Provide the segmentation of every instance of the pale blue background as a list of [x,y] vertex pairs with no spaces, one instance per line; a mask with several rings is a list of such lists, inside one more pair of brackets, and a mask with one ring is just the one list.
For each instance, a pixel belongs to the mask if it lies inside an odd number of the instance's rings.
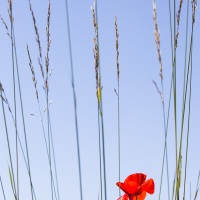
[[[120,94],[121,131],[121,176],[123,181],[130,173],[142,172],[147,174],[147,178],[154,178],[156,187],[154,196],[147,195],[147,199],[158,199],[164,139],[162,107],[160,98],[151,80],[156,80],[160,88],[159,66],[154,39],[154,32],[152,1],[132,1],[128,0],[118,1],[111,0],[109,1],[98,1],[100,52],[103,91],[103,105],[105,130],[107,190],[109,200],[118,198],[118,189],[115,184],[118,180],[117,117],[117,100],[114,90],[117,86],[114,17],[117,16],[119,32]],[[93,42],[94,32],[90,7],[93,5],[93,0],[77,1],[78,0],[69,1],[69,11],[71,30],[71,39],[73,55],[75,83],[77,98],[78,118],[80,139],[81,161],[84,199],[98,199],[99,187],[98,131],[97,118],[97,108],[93,48]],[[61,199],[79,199],[79,192],[77,158],[72,91],[71,85],[65,4],[64,1],[51,1],[51,35],[52,43],[50,53],[50,68],[53,68],[50,85],[50,98],[53,102],[50,108],[59,182],[60,194]],[[37,60],[38,52],[33,25],[28,3],[26,0],[13,1],[13,10],[17,49],[24,108],[33,181],[38,200],[51,200],[49,169],[40,121],[38,117],[38,110],[26,48],[28,43],[36,73],[42,110],[45,109],[45,96],[42,88],[43,84]],[[191,116],[191,124],[186,196],[188,200],[189,196],[190,181],[192,188],[192,195],[194,195],[200,164],[199,156],[200,132],[199,122],[200,118],[199,61],[199,10],[197,9],[194,40],[193,82]],[[168,1],[157,1],[158,19],[161,36],[161,47],[163,63],[164,85],[166,105],[168,105],[169,92],[171,73],[171,55],[168,6]],[[13,110],[13,96],[11,54],[11,45],[5,29],[1,22],[0,27],[0,78]],[[182,86],[183,78],[186,10],[186,2],[184,2],[181,17],[180,32],[177,53],[177,79],[178,113],[181,113]],[[13,199],[9,180],[8,169],[9,160],[2,111],[0,117],[0,171],[5,189],[7,199]],[[46,51],[46,37],[45,32],[48,1],[32,1],[32,5],[35,15],[42,45],[43,55]],[[170,187],[172,187],[175,165],[173,117],[173,110],[171,110],[168,143],[169,157]],[[20,153],[20,199],[26,200],[30,199],[30,190],[27,173]],[[9,20],[7,12],[8,6],[6,0],[0,0],[0,14],[9,26]],[[9,132],[12,142],[12,149],[14,157],[14,131],[9,112],[6,112],[9,126]],[[167,199],[166,171],[165,170],[163,191],[161,199]],[[23,139],[20,113],[18,117],[20,134]],[[180,134],[180,114],[178,120],[178,129]],[[0,199],[3,199],[2,192],[0,188]],[[184,150],[183,161],[185,161],[185,147]],[[31,116],[30,113],[34,113],[36,117]],[[184,148],[186,137],[184,133]]]

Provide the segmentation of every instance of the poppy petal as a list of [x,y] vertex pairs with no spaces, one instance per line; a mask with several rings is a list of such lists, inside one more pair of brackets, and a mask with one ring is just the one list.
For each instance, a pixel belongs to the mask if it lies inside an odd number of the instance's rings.
[[139,190],[142,189],[140,190],[145,191],[149,193],[149,194],[153,194],[155,189],[155,187],[154,180],[152,179],[147,180],[144,184],[142,184]]
[[126,194],[131,195],[135,194],[138,190],[139,185],[135,182],[133,181],[132,181],[125,183],[117,182],[116,185],[122,189]]
[[129,200],[129,196],[126,194],[123,195],[116,200]]
[[143,183],[144,183],[146,179],[146,175],[141,173],[134,173],[136,174],[132,174],[127,177],[124,182],[125,183],[132,181],[136,182],[136,184],[137,182],[140,187]]
[[146,196],[146,192],[144,191],[139,195],[135,195],[131,198],[129,199],[132,200],[144,200]]

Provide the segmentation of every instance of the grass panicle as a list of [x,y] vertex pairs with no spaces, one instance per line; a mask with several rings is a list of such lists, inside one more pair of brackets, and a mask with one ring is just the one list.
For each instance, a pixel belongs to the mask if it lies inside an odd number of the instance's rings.
[[51,11],[50,0],[48,2],[48,8],[47,21],[46,32],[47,42],[47,46],[45,59],[46,71],[46,79],[45,84],[47,92],[48,92],[49,88],[49,82],[48,84],[49,80],[48,81],[49,77],[49,55],[51,42],[50,35],[50,21]]
[[44,77],[44,72],[42,62],[42,51],[40,39],[39,33],[36,22],[36,17],[35,19],[34,13],[32,7],[31,1],[29,0],[29,8],[32,16],[34,28],[36,36],[36,41],[38,45],[39,54],[38,61],[40,68],[43,79]]
[[119,34],[117,21],[117,17],[115,17],[115,28],[116,42],[116,64],[117,68],[116,66],[117,72],[117,77],[119,83],[120,72],[119,67]]
[[180,24],[180,20],[181,12],[182,8],[183,0],[180,0],[179,5],[179,7],[177,15],[177,27],[175,39],[175,43],[174,44],[175,48],[177,48],[178,44],[179,28]]
[[99,55],[98,38],[98,25],[96,19],[96,17],[94,7],[91,7],[92,12],[93,24],[95,33],[95,37],[93,38],[94,46],[93,50],[94,58],[95,73],[96,83],[96,93],[98,101],[98,105],[100,103],[101,95],[101,87],[100,83],[99,66]]
[[158,55],[158,58],[160,66],[160,74],[159,74],[161,78],[162,80],[163,78],[163,73],[162,60],[161,56],[160,43],[160,36],[157,20],[157,15],[156,4],[155,0],[153,0],[153,13],[154,29],[154,33],[156,46]]

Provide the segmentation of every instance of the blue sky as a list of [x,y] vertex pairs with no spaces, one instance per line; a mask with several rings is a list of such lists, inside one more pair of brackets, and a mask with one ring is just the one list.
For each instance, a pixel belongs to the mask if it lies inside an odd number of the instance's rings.
[[[106,164],[108,199],[118,199],[118,187],[114,184],[118,181],[117,132],[117,98],[113,89],[117,87],[114,16],[117,16],[119,33],[120,94],[121,136],[121,177],[123,181],[130,173],[141,172],[147,174],[147,178],[154,178],[156,186],[155,194],[146,199],[158,199],[164,139],[162,107],[160,98],[151,80],[156,80],[160,88],[159,66],[154,39],[154,31],[152,1],[132,1],[128,0],[120,1],[109,0],[111,1],[98,1],[99,36],[100,42],[100,55],[103,92],[103,103],[105,134]],[[92,13],[90,8],[95,3],[91,0],[79,1],[68,1],[71,32],[71,38],[74,68],[75,84],[77,98],[78,120],[80,141],[81,161],[84,199],[98,199],[99,187],[98,137],[96,86],[93,52],[93,43],[94,31],[92,21]],[[67,33],[65,1],[51,1],[51,35],[50,66],[53,70],[50,82],[50,92],[49,97],[52,102],[50,109],[57,165],[60,193],[61,199],[79,199],[79,188],[73,102]],[[24,108],[33,181],[38,199],[48,200],[51,196],[50,187],[49,169],[48,165],[35,93],[30,70],[26,46],[28,44],[36,74],[42,111],[46,107],[42,79],[37,61],[38,53],[33,24],[28,2],[24,0],[13,1],[14,25]],[[193,82],[189,148],[187,195],[189,195],[190,181],[193,194],[196,186],[197,177],[200,167],[198,156],[200,140],[200,127],[198,126],[200,109],[199,104],[200,99],[199,90],[199,70],[198,66],[199,60],[199,13],[197,8],[194,37],[195,39],[193,56]],[[161,49],[163,64],[165,100],[167,106],[169,94],[171,75],[171,54],[169,24],[168,1],[157,1],[158,22],[161,36]],[[13,110],[12,63],[10,41],[2,22],[0,28],[0,78],[11,106]],[[180,120],[183,78],[186,13],[186,2],[184,2],[181,15],[180,32],[177,53],[177,75],[178,129],[180,133]],[[8,168],[9,160],[2,111],[0,117],[0,172],[4,185],[7,198],[12,199],[12,193],[9,181]],[[32,1],[32,4],[41,40],[43,55],[46,51],[46,37],[45,32],[48,1]],[[173,115],[173,109],[171,109],[168,142],[168,148],[170,180],[170,187],[172,187],[175,165],[175,149]],[[30,191],[27,174],[23,160],[20,153],[20,199],[30,199]],[[8,124],[13,156],[14,156],[14,129],[9,112],[7,112]],[[0,0],[0,14],[9,25],[7,1]],[[165,170],[162,200],[167,199],[166,171]],[[20,134],[23,139],[20,112],[18,117]],[[185,147],[183,148],[183,161],[185,158]],[[4,198],[0,189],[0,199]],[[186,139],[184,134],[184,147]],[[36,117],[30,115],[32,112]]]

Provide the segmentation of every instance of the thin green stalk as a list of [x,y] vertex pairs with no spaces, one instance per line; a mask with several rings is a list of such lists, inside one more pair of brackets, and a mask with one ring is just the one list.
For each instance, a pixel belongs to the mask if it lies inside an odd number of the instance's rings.
[[[49,149],[48,151],[47,140],[45,134],[44,126],[43,121],[41,114],[40,104],[39,106],[39,110],[41,118],[42,123],[43,135],[44,135],[45,143],[47,154],[49,164],[50,170],[50,175],[52,182],[52,186],[54,190],[55,191],[56,191],[53,175],[52,168],[51,157]],[[57,176],[57,172],[55,167],[56,176],[57,188],[58,197],[56,197],[56,192],[55,193],[56,200],[57,198],[59,199],[58,183]],[[53,145],[53,141],[51,128],[51,122],[50,125],[50,133],[51,131],[50,135],[51,145]],[[54,147],[52,147],[54,163],[54,167],[56,166],[55,164],[55,160]],[[50,116],[49,117],[50,119]]]
[[[100,124],[99,111],[98,113],[98,128],[99,142],[99,161],[100,175],[100,190],[101,200],[102,200],[103,196],[102,195],[102,190],[103,186],[102,179],[102,161],[101,163],[102,158],[101,151],[102,153],[101,146],[101,135]],[[99,102],[98,104],[98,111],[99,109]]]
[[73,93],[74,108],[75,118],[76,139],[77,145],[77,154],[78,160],[79,178],[79,183],[80,195],[80,199],[83,200],[82,188],[82,184],[81,167],[80,157],[79,140],[78,124],[77,109],[77,103],[75,89],[75,83],[74,79],[73,64],[72,54],[71,39],[70,29],[69,18],[68,6],[68,2],[69,1],[65,0],[66,6],[66,13],[67,21],[68,37],[69,49],[70,59],[71,73],[72,83],[71,81]]
[[[190,108],[191,96],[191,92],[192,86],[191,88],[192,82],[192,58],[193,42],[193,38],[194,22],[192,25],[191,39],[190,44],[190,51],[188,65],[186,81],[185,95],[184,102],[184,112],[185,112],[186,96],[187,92],[188,80],[189,72],[190,74],[190,79],[189,77],[190,81],[189,102],[188,121],[188,128],[187,135],[186,150],[186,154],[185,169],[184,186],[183,200],[184,198],[185,200],[185,190],[186,184],[187,166],[188,150],[189,134],[189,128],[190,122],[189,124],[190,116]],[[182,148],[182,143],[180,143],[180,148]],[[182,134],[181,132],[181,136],[182,138]]]
[[[120,137],[120,104],[119,93],[120,95],[119,91],[120,93],[119,86],[119,81],[118,83],[118,93],[117,91],[118,95],[117,97],[118,99],[118,162],[119,170],[118,168],[119,172],[118,170],[119,183],[121,180],[121,158],[120,156],[121,152]],[[121,191],[119,187],[119,196],[121,196]]]
[[14,187],[12,187],[15,199],[17,200],[17,195],[16,197],[17,192],[16,191],[15,180],[13,166],[12,158],[11,153],[10,142],[8,132],[6,117],[5,112],[3,100],[2,91],[3,89],[1,83],[0,84],[1,91],[0,89],[1,97],[2,107],[4,122],[6,134],[7,143],[9,156],[10,164],[11,168],[11,172],[13,179],[13,184],[12,186]]
[[[171,79],[173,84],[174,96],[174,110],[175,128],[175,138],[176,156],[176,173],[177,175],[177,130],[176,109],[176,47],[177,43],[176,32],[176,14],[175,16],[176,11],[176,7],[175,0],[174,1],[174,49],[173,47],[172,24],[171,4],[170,2],[170,0],[169,1],[169,10],[170,22],[170,26],[171,44],[172,62],[173,71],[172,72],[172,79]],[[174,190],[175,192],[174,188],[176,181],[175,180],[173,187],[173,191],[172,198],[173,200]],[[171,94],[171,89],[170,92]],[[178,176],[174,176],[176,177]],[[179,17],[180,19],[180,16]],[[179,24],[178,25],[179,27]]]
[[[174,52],[173,67],[173,84],[174,100],[174,116],[175,132],[175,139],[176,155],[176,166],[177,164],[177,142],[178,144],[177,135],[177,112],[176,101],[177,103],[176,96],[176,48],[174,44]],[[174,40],[175,42],[176,34],[176,1],[174,0]]]
[[178,157],[177,153],[178,151],[177,147],[178,149],[178,144],[177,129],[177,108],[176,104],[177,100],[176,95],[176,63],[175,65],[176,61],[175,62],[176,58],[176,52],[174,52],[174,57],[175,55],[174,59],[173,70],[173,86],[174,102],[173,100],[174,104],[174,119],[175,135],[175,147],[176,151],[175,149],[176,155],[176,185],[178,181]]
[[[171,52],[172,66],[173,64],[173,60],[174,54],[173,43],[172,24],[172,20],[171,5],[171,0],[168,0],[169,13],[170,23],[170,34],[171,48]],[[173,72],[172,72],[170,88],[170,92],[169,103],[168,110],[167,123],[166,136],[167,138],[167,133],[168,125],[169,117],[170,105],[172,92],[173,78]],[[169,182],[169,174],[167,175],[168,179],[168,199],[170,199]],[[168,157],[167,154],[166,152],[166,156]],[[168,165],[167,166],[168,168]],[[167,170],[168,172],[168,169]],[[173,197],[172,198],[173,200]]]
[[38,106],[40,117],[42,127],[43,133],[45,144],[46,149],[49,162],[50,162],[50,155],[48,149],[46,136],[45,132],[43,119],[41,111],[40,103],[38,97],[37,100]]
[[[168,158],[167,143],[167,137],[168,129],[169,115],[170,107],[171,97],[171,93],[170,91],[169,104],[168,113],[167,120],[167,124],[166,126],[165,112],[164,99],[163,102],[162,106],[163,108],[163,118],[165,137],[164,151],[163,158],[162,166],[161,181],[160,187],[159,198],[160,200],[161,191],[162,181],[164,166],[164,160],[166,159],[167,172],[167,176],[168,190],[168,200],[170,200],[169,182],[169,175],[168,162]],[[161,83],[162,87],[162,94],[164,94],[163,86],[163,82]],[[171,86],[170,90],[171,92],[171,88],[172,88]]]
[[172,194],[172,200],[173,200],[174,197],[175,187],[176,174],[176,170],[175,168],[175,172],[173,180]]
[[[103,165],[104,179],[103,178],[104,182],[104,196],[105,200],[107,200],[107,196],[106,183],[106,171],[105,156],[105,149],[104,134],[104,126],[103,115],[103,111],[102,106],[100,103],[100,108],[99,112],[100,116],[101,130],[101,132],[102,136],[101,134],[102,140],[102,148],[103,154],[102,152],[103,156]],[[102,104],[102,99],[101,102]]]
[[[47,141],[44,128],[43,118],[41,114],[41,110],[39,100],[39,98],[37,98],[38,102],[38,104],[40,116],[43,132],[45,143],[47,154],[49,164],[50,168],[50,174],[52,182],[52,187],[54,191],[56,191],[53,175],[52,169],[51,156],[49,151],[48,148],[49,142],[47,146]],[[51,142],[50,144],[52,147],[53,157],[54,161],[55,173],[56,177],[56,181],[57,193],[58,197],[56,196],[56,192],[55,193],[55,198],[58,199],[59,199],[58,181],[57,176],[57,172],[55,162],[56,164],[54,149],[53,139],[52,132],[50,117],[50,115],[47,117],[50,119],[48,119],[50,123],[49,122],[50,130],[50,138]]]
[[[193,35],[194,21],[192,24],[191,38],[190,45],[190,49],[188,62],[188,66],[186,75],[186,79],[184,85],[185,85],[184,94],[183,105],[182,116],[181,133],[180,142],[178,164],[178,169],[176,170],[180,171],[181,160],[182,144],[183,128],[185,112],[186,102],[187,97],[187,93],[189,78],[189,73],[193,73],[191,72],[190,72],[192,65],[190,68],[190,64],[192,57],[192,51],[193,39]],[[186,160],[185,167],[187,167],[187,153],[186,156]],[[186,181],[186,170],[185,173],[185,180],[183,181]],[[185,194],[185,187],[184,189],[184,196]],[[191,99],[190,95],[189,96]],[[188,148],[187,146],[186,149]],[[190,81],[191,83],[191,80]],[[189,108],[190,110],[190,107]]]
[[185,200],[185,195],[186,181],[187,169],[188,153],[189,136],[190,124],[190,120],[191,104],[191,100],[192,84],[192,57],[191,60],[191,64],[190,79],[190,87],[189,100],[189,104],[188,119],[188,126],[187,135],[186,150],[186,154],[185,169],[184,183],[184,187],[183,200]]
[[195,200],[197,197],[199,189],[199,185],[200,175],[200,170],[198,175],[196,189],[194,199]]
[[14,27],[14,25],[12,29],[13,43],[15,45],[13,45],[15,56],[16,67],[17,71],[18,87],[20,100],[21,112],[23,125],[24,137],[25,141],[26,153],[28,168],[28,172],[30,184],[31,190],[31,196],[32,200],[33,200],[34,196],[34,192],[32,180],[31,173],[30,163],[29,154],[28,146],[27,135],[25,123],[25,119],[24,114],[23,104],[21,88],[19,72],[19,70],[17,56],[17,51],[15,39]]
[[50,140],[51,142],[50,133],[50,129],[49,114],[49,102],[48,97],[49,99],[48,95],[49,97],[48,92],[48,88],[46,88],[46,101],[47,109],[46,107],[47,111],[47,130],[48,138],[48,142],[49,156],[50,154],[49,160],[50,158],[49,162],[50,160],[49,166],[50,164],[50,169],[51,185],[51,192],[52,200],[54,199],[53,188],[53,181],[52,172],[52,168],[51,153],[51,144]]
[[185,46],[185,53],[184,68],[184,79],[183,84],[184,82],[183,87],[183,98],[184,100],[185,85],[186,73],[187,59],[187,49],[188,35],[188,26],[189,12],[189,0],[187,0],[187,9],[186,24],[186,31]]
[[[57,174],[56,161],[55,153],[54,146],[53,138],[52,129],[50,116],[50,112],[49,110],[49,115],[50,129],[50,133],[51,141],[52,151],[53,157],[54,169],[56,181],[57,196],[57,197],[55,198],[59,200],[60,198],[59,193],[58,178]],[[56,190],[55,189],[55,185],[54,188],[55,192]],[[54,181],[53,179],[53,183],[54,185]],[[56,196],[56,191],[55,194]]]
[[[16,129],[17,127],[17,114],[16,97],[16,88],[15,71],[14,54],[14,49],[13,44],[14,46],[13,33],[13,24],[12,7],[12,1],[10,1],[9,4],[10,4],[9,8],[10,14],[10,19],[11,35],[11,44],[12,60],[12,73],[13,85],[13,89],[14,105],[14,118]],[[16,181],[16,191],[17,199],[19,199],[19,179],[18,172],[19,174],[18,163],[18,147],[17,132],[15,135],[16,152],[16,178],[17,176]]]
[[4,199],[5,200],[6,200],[4,189],[1,177],[0,175],[0,181],[3,195]]
[[168,160],[168,156],[167,143],[166,144],[166,162],[167,170],[166,168],[167,172],[167,178],[168,192],[168,200],[170,200],[170,188],[169,181],[170,183],[169,178],[169,167]]
[[[180,142],[179,151],[177,167],[177,176],[176,193],[180,192],[179,191],[181,179],[181,166],[182,154],[181,156],[182,150],[182,143],[183,129],[184,123],[185,111],[186,99],[187,95],[185,94],[185,90],[183,92],[183,101],[182,114],[181,131]],[[182,6],[182,0],[180,0],[179,11],[178,9],[177,20],[177,28],[175,42],[175,50],[177,47],[177,43],[179,32],[180,15]],[[185,64],[186,62],[186,58],[187,46],[186,47],[185,52]],[[185,70],[184,73],[184,86],[185,86],[185,82],[187,84],[185,81]],[[187,45],[187,40],[186,39],[186,46]],[[187,32],[187,27],[186,26],[186,30]],[[187,38],[187,33],[186,34],[186,38]],[[185,96],[185,100],[184,98]],[[189,70],[189,67],[188,68]],[[179,199],[179,196],[178,197]],[[185,87],[184,88],[185,89]]]
[[198,176],[197,181],[196,190],[198,190],[199,186],[200,174],[200,170]]
[[9,174],[10,182],[12,190],[15,200],[17,200],[17,195],[15,191],[14,192],[15,188],[14,190],[13,180],[14,182],[13,178],[9,165],[8,168]]
[[[26,159],[26,158],[22,145],[21,140],[19,136],[15,121],[14,122],[14,117],[12,112],[8,101],[4,91],[3,88],[2,84],[0,82],[0,88],[1,94],[0,96],[2,100],[2,104],[4,117],[5,127],[7,135],[8,136],[8,132],[6,120],[5,113],[4,105],[3,102],[5,102],[7,104],[9,112],[10,112],[11,116],[15,129],[15,131],[17,135],[18,140],[22,154],[25,164],[27,170],[28,172],[28,165]],[[33,193],[35,200],[36,198],[36,197],[33,185],[31,186],[33,189]],[[11,165],[11,173],[12,171],[12,163]],[[4,98],[2,94],[4,93]],[[14,174],[11,176],[14,177]],[[8,137],[6,138],[9,139]],[[32,182],[30,183],[32,184]],[[15,185],[15,182],[14,183]]]
[[[184,73],[183,91],[183,98],[182,103],[183,101],[182,108],[182,115],[181,132],[180,143],[180,147],[179,151],[183,150],[182,149],[182,143],[183,129],[184,125],[185,111],[186,104],[187,92],[188,80],[189,74],[189,70],[190,62],[188,62],[188,67],[186,72],[186,68],[187,54],[187,45],[188,29],[188,20],[189,4],[189,0],[188,0],[187,9],[187,16],[186,33],[186,39],[185,56]],[[190,44],[189,60],[190,60],[192,48],[192,44]],[[192,43],[193,31],[192,29],[191,37],[191,41]],[[191,28],[193,29],[193,27]]]
[[[171,78],[170,94],[169,98],[168,107],[167,119],[165,128],[164,132],[165,130],[165,140],[164,147],[163,159],[162,163],[161,178],[160,183],[159,196],[159,200],[160,200],[161,196],[162,182],[163,175],[164,165],[164,160],[165,160],[164,158],[166,158],[167,166],[167,170],[168,186],[168,197],[170,200],[169,195],[170,195],[169,188],[169,178],[168,165],[168,161],[167,146],[167,137],[168,131],[169,117],[171,104],[172,88],[172,80]],[[165,117],[165,114],[164,115]]]
[[180,180],[179,173],[180,172],[179,169],[180,160],[178,158],[178,144],[177,127],[177,100],[176,83],[176,51],[176,47],[175,43],[176,39],[176,1],[174,0],[174,17],[173,15],[174,21],[174,54],[172,66],[173,68],[173,92],[174,100],[173,98],[174,106],[174,117],[175,139],[175,143],[176,161],[176,172],[175,189],[175,199],[179,199],[179,184]]
[[169,181],[170,183],[169,178],[169,169],[168,165],[169,167],[168,160],[168,156],[167,143],[166,144],[166,158],[167,172],[167,176],[168,190],[168,200],[170,200],[170,188]]

